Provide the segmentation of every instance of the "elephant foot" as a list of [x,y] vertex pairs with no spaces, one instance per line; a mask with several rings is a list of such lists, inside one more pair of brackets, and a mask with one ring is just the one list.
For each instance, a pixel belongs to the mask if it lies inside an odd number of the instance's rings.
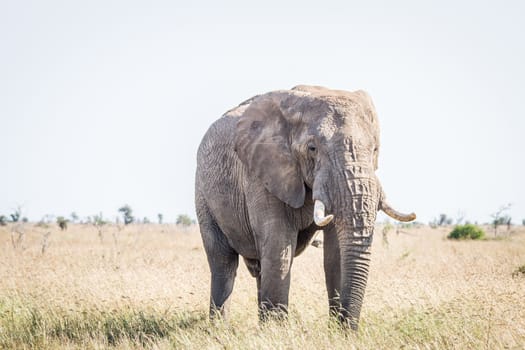
[[288,313],[287,306],[281,304],[275,305],[268,302],[262,304],[259,308],[259,320],[264,323],[269,321],[273,321],[282,322],[288,320]]
[[346,330],[350,329],[351,330],[356,332],[358,331],[359,321],[355,319],[350,317],[346,317],[341,313],[340,312],[337,318],[337,322],[340,326],[342,328]]

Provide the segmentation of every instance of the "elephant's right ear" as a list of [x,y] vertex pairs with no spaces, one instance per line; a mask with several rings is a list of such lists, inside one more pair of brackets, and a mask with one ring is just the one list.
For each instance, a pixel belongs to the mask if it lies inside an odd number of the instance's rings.
[[292,155],[290,140],[290,134],[292,127],[282,113],[280,106],[280,94],[268,93],[253,100],[250,105],[239,119],[236,127],[235,142],[235,150],[241,160],[246,166],[250,175],[258,177],[262,182],[268,191],[293,208],[298,208],[303,206],[305,198],[305,188],[298,164]]

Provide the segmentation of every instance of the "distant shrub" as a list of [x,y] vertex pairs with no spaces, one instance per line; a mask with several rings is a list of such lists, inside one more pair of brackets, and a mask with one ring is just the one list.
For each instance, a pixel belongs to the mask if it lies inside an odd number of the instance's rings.
[[124,224],[127,225],[132,223],[135,221],[135,217],[132,214],[132,210],[130,206],[126,204],[117,210],[123,214]]
[[7,224],[7,217],[4,215],[0,215],[0,226],[6,226]]
[[66,219],[62,216],[58,216],[56,219],[56,221],[58,225],[61,230],[67,230],[67,228],[68,220]]
[[470,224],[463,225],[457,225],[451,233],[448,236],[449,239],[481,239],[485,237],[485,233],[480,227]]
[[452,225],[453,221],[453,219],[449,217],[448,218],[446,214],[440,214],[438,218],[434,218],[432,222],[429,223],[430,227],[435,228],[439,226],[443,226]]
[[14,213],[10,214],[11,220],[13,222],[18,222],[20,218],[20,214],[21,215],[19,210],[15,211]]
[[195,223],[188,215],[184,214],[181,214],[177,216],[176,220],[176,224],[179,225],[185,226],[189,226]]
[[103,216],[102,211],[101,213],[97,215],[93,215],[92,217],[88,217],[88,222],[95,226],[101,227],[102,226],[107,224],[108,222],[107,220],[103,218]]

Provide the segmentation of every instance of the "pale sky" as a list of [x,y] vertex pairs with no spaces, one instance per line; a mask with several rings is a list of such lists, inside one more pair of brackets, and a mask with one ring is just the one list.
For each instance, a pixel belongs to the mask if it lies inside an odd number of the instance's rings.
[[166,221],[173,221],[180,212],[194,217],[193,189],[197,147],[208,126],[230,108],[256,94],[305,83],[347,90],[364,89],[372,95],[379,116],[382,142],[378,173],[390,202],[401,211],[415,211],[424,223],[444,212],[453,218],[462,211],[470,221],[485,222],[503,204],[512,203],[510,214],[516,224],[525,219],[525,168],[522,153],[525,149],[525,5],[520,1],[240,1],[128,1],[0,1],[0,214],[8,215],[20,204],[24,215],[35,222],[47,214],[68,216],[73,210],[83,217],[101,212],[108,218],[114,218],[120,205],[130,204],[137,216],[156,220],[157,213],[163,213]]

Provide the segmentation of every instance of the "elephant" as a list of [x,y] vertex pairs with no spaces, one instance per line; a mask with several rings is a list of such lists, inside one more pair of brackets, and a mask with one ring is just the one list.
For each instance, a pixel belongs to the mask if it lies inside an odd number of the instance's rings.
[[241,255],[251,275],[256,278],[259,316],[261,320],[276,317],[287,316],[292,261],[309,245],[317,229],[324,231],[323,254],[329,312],[342,324],[357,331],[368,274],[376,214],[380,209],[394,219],[405,222],[415,220],[415,214],[402,214],[389,205],[375,172],[378,166],[379,140],[379,128],[375,108],[370,96],[362,90],[351,92],[315,86],[300,85],[288,90],[278,90],[255,96],[228,111],[211,125],[205,134],[198,149],[195,188],[195,203],[200,231],[211,274],[210,319],[228,317],[229,303]]

